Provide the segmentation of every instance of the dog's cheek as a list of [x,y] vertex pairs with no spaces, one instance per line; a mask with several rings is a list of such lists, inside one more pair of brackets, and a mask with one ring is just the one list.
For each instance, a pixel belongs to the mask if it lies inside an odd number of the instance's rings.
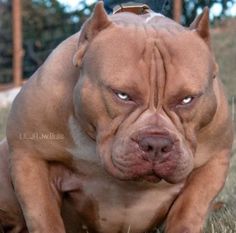
[[216,97],[213,91],[208,91],[210,92],[206,94],[208,95],[205,95],[201,105],[202,106],[200,110],[199,111],[199,116],[201,117],[199,121],[198,129],[200,129],[208,125],[212,120],[213,119],[217,109],[217,104]]
[[210,87],[205,94],[201,97],[200,98],[193,108],[189,110],[179,111],[178,114],[182,123],[185,127],[185,128],[189,128],[193,129],[195,133],[210,123],[214,117],[215,114],[217,109],[217,102],[216,97],[212,88],[213,87]]
[[109,117],[110,119],[114,119],[119,116],[124,114],[124,109],[117,105],[114,100],[115,96],[112,96],[112,94],[103,88],[101,91],[102,100],[104,105],[105,111]]
[[104,114],[100,93],[95,84],[91,82],[88,78],[82,77],[75,86],[73,100],[74,102],[75,114],[80,123],[85,129],[94,134],[96,133],[97,123],[99,119],[101,116],[106,117]]
[[94,82],[88,77],[83,77],[84,79],[77,84],[75,88],[75,94],[74,98],[75,108],[76,115],[80,123],[85,129],[89,135],[96,139],[100,138],[99,140],[103,141],[115,134],[116,131],[123,119],[126,115],[117,107],[113,104],[110,96],[108,92],[98,85],[99,83]]

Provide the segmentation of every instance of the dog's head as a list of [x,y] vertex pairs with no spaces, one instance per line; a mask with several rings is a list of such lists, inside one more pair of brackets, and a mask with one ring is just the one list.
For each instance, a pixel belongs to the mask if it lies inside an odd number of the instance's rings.
[[208,13],[207,9],[198,17],[189,28],[184,28],[173,21],[162,16],[144,17],[129,13],[120,13],[116,15],[108,16],[105,12],[101,2],[96,5],[92,16],[83,26],[80,36],[78,50],[74,58],[74,64],[80,67],[80,76],[74,91],[74,103],[76,116],[86,133],[96,142],[97,152],[106,170],[115,177],[122,179],[144,179],[156,182],[162,179],[172,183],[180,182],[188,176],[194,167],[194,156],[197,145],[198,132],[211,121],[216,111],[217,105],[213,86],[214,78],[216,74],[216,65],[210,50],[208,18]]

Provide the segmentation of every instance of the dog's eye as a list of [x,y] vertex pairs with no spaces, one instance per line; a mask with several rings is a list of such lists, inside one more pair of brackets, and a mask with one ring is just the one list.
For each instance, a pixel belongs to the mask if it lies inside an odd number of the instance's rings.
[[131,99],[128,94],[127,94],[123,92],[117,92],[116,94],[118,98],[124,101],[130,101]]
[[191,103],[194,98],[191,96],[186,96],[183,100],[182,98],[181,105],[186,105],[190,103]]

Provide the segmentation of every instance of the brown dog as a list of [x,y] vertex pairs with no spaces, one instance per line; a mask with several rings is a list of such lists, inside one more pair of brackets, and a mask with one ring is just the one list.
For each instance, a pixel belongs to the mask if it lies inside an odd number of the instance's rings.
[[189,27],[185,28],[171,20],[157,14],[149,13],[140,16],[129,13],[120,13],[110,16],[106,15],[101,2],[96,5],[93,15],[84,25],[80,34],[75,34],[59,45],[25,85],[13,104],[7,127],[7,138],[10,150],[11,177],[29,232],[36,233],[90,232],[109,233],[140,233],[148,231],[165,219],[165,233],[200,233],[211,202],[223,186],[227,172],[232,141],[232,126],[222,86],[217,76],[217,66],[211,51],[207,8]]

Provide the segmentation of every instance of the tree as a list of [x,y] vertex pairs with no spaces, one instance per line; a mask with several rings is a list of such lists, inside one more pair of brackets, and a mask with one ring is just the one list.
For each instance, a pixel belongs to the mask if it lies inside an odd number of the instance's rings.
[[36,0],[32,1],[24,0],[23,5],[24,45],[25,51],[24,68],[24,76],[29,77],[35,70],[45,59],[52,50],[63,40],[69,36],[73,34],[79,30],[82,24],[89,15],[84,14],[92,7],[86,5],[84,1],[80,1],[80,6],[81,10],[76,10],[68,12],[65,6],[56,0]]
[[[80,1],[80,10],[68,11],[66,7],[56,0],[22,0],[21,4],[23,23],[23,44],[24,52],[23,77],[28,78],[43,62],[51,51],[62,41],[67,37],[78,31],[83,23],[86,19],[91,11],[92,6],[88,6],[85,1]],[[4,82],[4,83],[12,81],[12,17],[11,19],[12,11],[12,1],[0,0],[0,56],[0,82]]]
[[[196,16],[198,11],[200,11],[206,6],[207,6],[211,9],[215,3],[221,5],[222,9],[222,14],[221,12],[220,17],[224,17],[227,10],[230,2],[232,3],[235,1],[233,0],[184,0],[183,3],[182,22],[183,24],[188,25],[193,21]],[[214,17],[213,20],[216,18],[218,17]]]
[[11,6],[9,2],[10,1],[6,1],[0,0],[0,16],[1,14],[0,21],[0,82],[10,82],[12,77],[12,37],[11,18],[11,13],[10,15],[11,10]]

